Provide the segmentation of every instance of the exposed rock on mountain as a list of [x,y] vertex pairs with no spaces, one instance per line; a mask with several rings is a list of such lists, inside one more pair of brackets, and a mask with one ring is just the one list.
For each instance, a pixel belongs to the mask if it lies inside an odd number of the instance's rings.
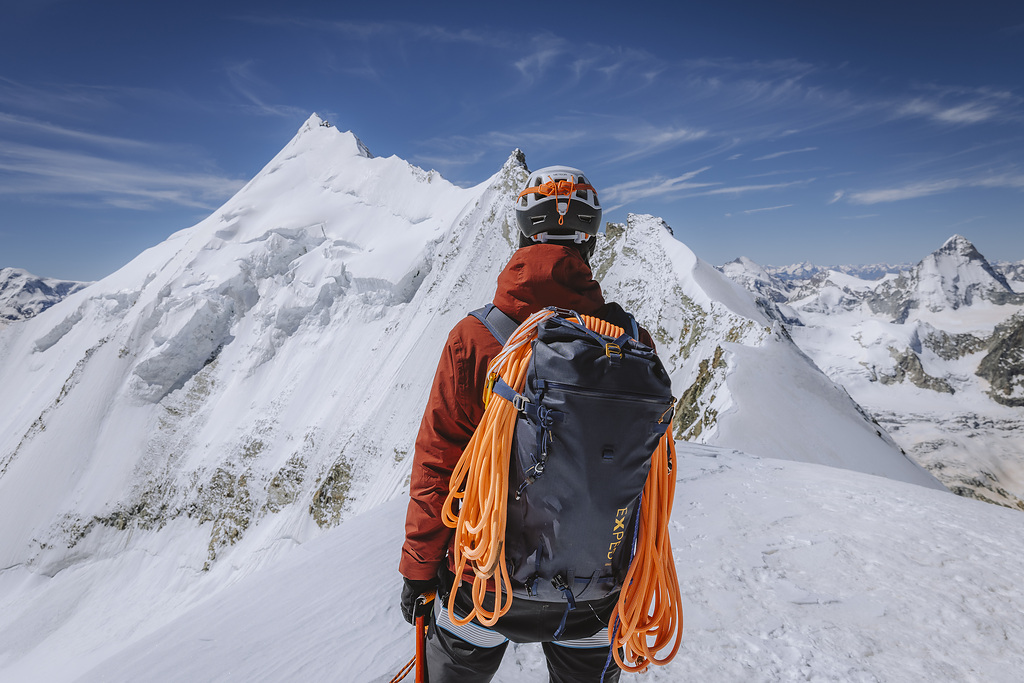
[[925,372],[918,355],[912,349],[906,349],[903,353],[899,353],[894,349],[889,350],[896,363],[895,368],[889,373],[880,375],[879,380],[884,384],[898,383],[907,379],[918,387],[944,393],[953,394],[954,390],[946,380],[930,376]]
[[994,400],[1006,406],[1024,407],[1024,314],[1018,314],[1005,323],[998,325],[987,346],[988,352],[979,364],[977,374],[989,382],[990,386],[989,395]]

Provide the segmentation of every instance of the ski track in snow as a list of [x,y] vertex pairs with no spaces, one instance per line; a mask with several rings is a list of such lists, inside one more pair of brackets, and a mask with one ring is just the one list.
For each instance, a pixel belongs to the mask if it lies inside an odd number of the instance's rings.
[[[624,681],[1015,681],[1024,664],[1024,598],[1019,583],[1019,549],[1024,546],[1024,531],[1018,513],[922,487],[823,466],[757,458],[733,451],[681,443],[672,535],[687,623],[679,655],[668,667],[652,667],[646,675],[623,675]],[[401,580],[396,570],[406,503],[399,498],[366,512],[240,580],[82,672],[75,660],[61,657],[61,640],[43,641],[0,668],[0,681],[30,681],[34,666],[47,661],[47,681],[387,681],[412,654],[413,636],[397,609]],[[539,645],[512,645],[494,681],[500,683],[547,680]],[[56,600],[72,579],[57,575],[45,586],[25,589],[49,592]],[[112,620],[140,621],[141,614],[110,614]],[[156,596],[169,589],[153,581],[150,589]]]

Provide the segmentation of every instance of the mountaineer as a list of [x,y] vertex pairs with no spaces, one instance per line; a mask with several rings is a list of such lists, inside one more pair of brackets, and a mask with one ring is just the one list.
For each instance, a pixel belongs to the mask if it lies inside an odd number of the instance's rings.
[[[670,423],[673,405],[667,373],[653,352],[653,340],[618,304],[606,302],[590,268],[602,213],[595,189],[578,169],[555,165],[532,173],[514,205],[521,244],[498,278],[493,305],[471,313],[452,329],[442,352],[415,445],[406,530],[399,569],[405,580],[401,598],[404,617],[412,622],[418,598],[438,590],[441,598],[431,607],[429,638],[425,646],[426,669],[432,683],[491,681],[509,642],[541,642],[551,682],[618,681],[623,651],[610,643],[618,638],[620,587],[636,553],[638,537],[653,549],[656,534],[639,529],[640,490],[650,471],[653,448],[659,441],[670,471]],[[573,397],[566,398],[557,410],[542,406],[541,396],[520,394],[489,367],[503,351],[503,342],[530,326],[534,336],[568,333],[577,346],[596,343],[595,364],[613,373],[640,376],[654,398],[642,399],[643,419],[626,410],[629,426],[604,437],[601,427],[606,404],[621,412],[622,398],[586,388],[573,433]],[[485,416],[485,399],[501,395],[510,403],[490,409],[507,408],[524,430],[497,471],[508,495],[484,496],[500,500],[500,533],[510,536],[490,539],[493,557],[486,568],[466,560],[464,533],[451,528],[469,503],[467,489],[479,486],[463,464],[483,439],[472,439]],[[572,455],[558,450],[566,442],[585,442],[588,436],[604,440],[588,450],[601,453]],[[667,623],[673,632],[683,627],[677,584]],[[607,512],[599,506],[618,493],[623,475],[632,485]],[[636,671],[661,661],[635,654]],[[576,524],[570,520],[607,517],[607,524]],[[673,585],[677,582],[669,548],[666,561]],[[618,432],[638,432],[639,436],[621,444]],[[505,506],[517,510],[505,532]],[[578,488],[596,481],[601,492]],[[576,552],[576,542],[597,549]],[[573,534],[571,543],[551,529]],[[596,474],[573,475],[594,466]]]

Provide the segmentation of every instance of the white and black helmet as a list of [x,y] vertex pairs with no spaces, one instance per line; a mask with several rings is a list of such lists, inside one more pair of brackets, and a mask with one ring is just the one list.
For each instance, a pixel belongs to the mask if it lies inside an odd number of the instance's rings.
[[591,240],[600,230],[602,212],[596,191],[580,170],[565,166],[551,166],[532,172],[525,187],[518,196],[515,207],[517,224],[521,234],[531,242],[546,242],[550,240],[570,240],[578,244]]

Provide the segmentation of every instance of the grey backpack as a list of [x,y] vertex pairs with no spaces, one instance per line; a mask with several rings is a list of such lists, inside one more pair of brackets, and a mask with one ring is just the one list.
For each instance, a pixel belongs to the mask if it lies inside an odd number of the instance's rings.
[[[671,424],[674,403],[669,375],[653,350],[638,341],[638,329],[631,316],[616,307],[627,333],[616,339],[600,335],[569,318],[583,319],[572,312],[560,311],[540,323],[522,395],[500,380],[493,390],[512,402],[519,412],[512,447],[505,541],[505,555],[514,597],[546,601],[567,601],[567,610],[575,608],[576,601],[603,598],[620,587],[632,559],[642,494],[656,446]],[[470,312],[504,345],[518,324],[492,305]]]

